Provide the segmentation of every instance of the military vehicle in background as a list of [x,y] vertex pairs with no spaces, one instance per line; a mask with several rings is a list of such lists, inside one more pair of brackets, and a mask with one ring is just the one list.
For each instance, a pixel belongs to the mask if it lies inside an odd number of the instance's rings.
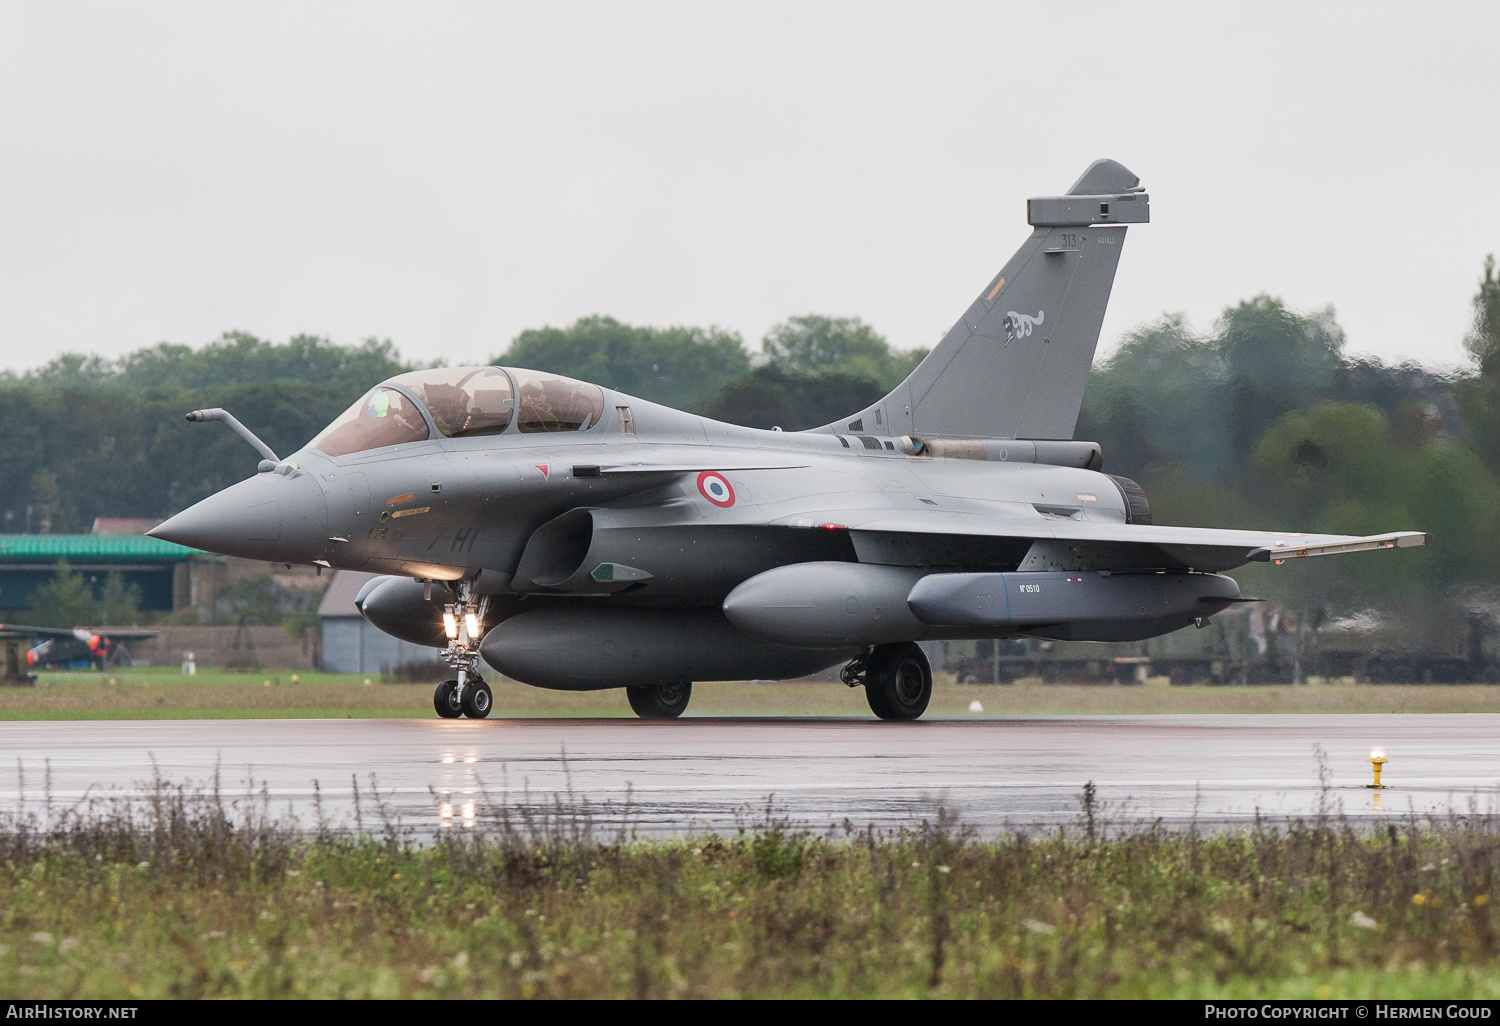
[[1036,638],[986,639],[941,642],[941,670],[952,673],[960,684],[1009,684],[1021,681],[1055,684],[1069,683],[1115,685],[1143,684],[1150,677],[1169,677],[1173,684],[1242,683],[1253,662],[1254,644],[1242,626],[1248,618],[1243,609],[1231,609],[1206,620],[1203,629],[1190,628],[1154,638],[1128,642],[1075,642]]
[[1367,610],[1333,619],[1312,615],[1304,626],[1300,611],[1286,611],[1273,606],[1244,604],[1213,616],[1201,629],[1186,629],[1136,642],[1084,643],[1031,638],[962,640],[932,643],[928,650],[935,666],[962,684],[1031,682],[1128,685],[1166,678],[1173,684],[1247,685],[1345,681],[1364,683],[1500,683],[1500,635],[1491,616],[1480,610],[1435,602],[1393,610]]

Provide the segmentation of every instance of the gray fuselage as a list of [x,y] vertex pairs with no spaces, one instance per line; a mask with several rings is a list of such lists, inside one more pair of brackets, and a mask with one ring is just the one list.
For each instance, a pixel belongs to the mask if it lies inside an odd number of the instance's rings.
[[[1111,477],[1087,470],[1032,463],[925,458],[900,452],[897,439],[879,438],[879,449],[868,448],[859,436],[766,431],[727,425],[606,390],[606,415],[589,430],[524,435],[516,430],[480,438],[432,438],[334,458],[305,447],[272,470],[228,488],[180,515],[178,530],[218,551],[250,558],[448,581],[477,576],[485,594],[611,594],[623,604],[716,605],[737,585],[763,571],[790,563],[833,560],[971,569],[1017,569],[1031,546],[1023,537],[955,540],[949,533],[868,536],[858,530],[862,523],[949,515],[943,521],[1013,521],[1017,535],[1046,536],[1057,521],[1125,523],[1126,503]],[[623,589],[515,581],[515,574],[537,529],[579,508],[594,510],[594,536],[613,535],[610,561],[652,575]],[[698,475],[718,467],[733,494],[714,502],[699,486]],[[622,434],[617,409],[629,409],[635,434]]]

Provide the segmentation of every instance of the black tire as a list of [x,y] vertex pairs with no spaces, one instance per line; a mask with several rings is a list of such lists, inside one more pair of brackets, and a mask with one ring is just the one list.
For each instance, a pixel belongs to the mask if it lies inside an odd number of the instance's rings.
[[626,687],[627,698],[632,709],[641,719],[670,719],[680,717],[690,701],[692,685],[689,681],[655,685]]
[[457,693],[457,680],[451,680],[440,683],[436,688],[434,694],[434,709],[441,718],[450,719],[459,718],[463,713]]
[[493,707],[493,699],[491,689],[482,679],[474,678],[467,683],[462,692],[461,705],[464,715],[473,719],[482,719],[488,716]]
[[877,646],[868,660],[864,686],[869,707],[880,719],[910,721],[920,717],[930,702],[932,691],[932,678],[928,659],[915,642]]

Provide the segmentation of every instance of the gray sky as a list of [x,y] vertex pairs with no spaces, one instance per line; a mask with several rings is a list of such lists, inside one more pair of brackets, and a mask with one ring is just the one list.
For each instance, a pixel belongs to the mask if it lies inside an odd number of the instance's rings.
[[741,331],[754,349],[769,324],[802,311],[861,316],[901,347],[933,344],[1025,236],[1024,198],[1063,191],[1094,157],[1113,156],[1138,173],[1153,197],[1153,224],[1131,230],[1102,337],[1105,348],[1131,326],[1172,309],[1204,327],[1227,305],[1265,290],[1301,307],[1334,306],[1355,351],[1456,364],[1484,254],[1500,249],[1499,4],[1398,4],[686,3],[15,3],[0,3],[0,366],[31,367],[66,349],[115,354],[162,340],[200,344],[231,328],[281,340],[304,330],[347,342],[378,334],[413,358],[483,361],[523,329],[599,312],[640,324],[715,324]]

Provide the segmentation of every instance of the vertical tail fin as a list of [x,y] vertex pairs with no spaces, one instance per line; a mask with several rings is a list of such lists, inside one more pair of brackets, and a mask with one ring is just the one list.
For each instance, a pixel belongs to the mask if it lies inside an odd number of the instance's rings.
[[1149,200],[1135,175],[1114,160],[1095,161],[1064,196],[1028,199],[1028,217],[1033,233],[929,355],[900,386],[875,405],[825,430],[936,437],[1068,439],[1075,427],[1125,235],[1125,224],[1149,222]]

